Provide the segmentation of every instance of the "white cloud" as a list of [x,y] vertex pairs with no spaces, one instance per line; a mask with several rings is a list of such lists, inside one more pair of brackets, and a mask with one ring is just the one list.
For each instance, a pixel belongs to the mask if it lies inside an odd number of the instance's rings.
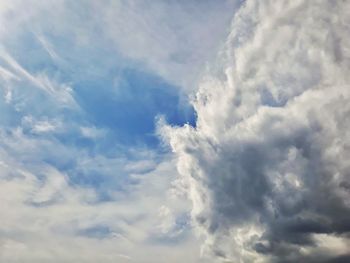
[[[178,159],[178,170],[188,187],[188,195],[193,202],[192,218],[206,239],[203,252],[219,262],[313,262],[348,259],[347,253],[349,228],[349,170],[347,162],[350,153],[348,148],[350,123],[348,119],[350,93],[349,88],[350,79],[349,68],[350,59],[348,30],[350,5],[345,1],[246,1],[243,7],[236,13],[226,47],[215,71],[204,77],[193,103],[198,116],[197,127],[162,127],[163,135],[169,139],[170,144]],[[329,248],[323,240],[334,240],[334,247]]]
[[25,129],[29,129],[32,133],[37,134],[44,133],[57,132],[61,130],[63,125],[59,120],[49,120],[46,118],[41,119],[43,120],[36,120],[33,116],[27,115],[29,116],[24,116],[22,119],[22,127]]
[[91,127],[81,127],[80,130],[83,136],[89,138],[95,139],[101,137],[103,137],[106,133],[106,131],[102,129],[97,128],[93,126]]
[[77,109],[78,107],[73,97],[73,90],[69,85],[60,83],[49,78],[43,71],[36,74],[31,73],[21,65],[3,48],[0,51],[0,63],[3,64],[0,71],[2,79],[5,81],[3,87],[5,90],[5,100],[9,103],[15,99],[12,94],[22,94],[29,93],[27,97],[23,98],[23,96],[17,96],[16,100],[21,100],[17,104],[17,110],[23,110],[23,108],[28,107],[28,100],[36,95],[32,88],[37,89],[45,93],[54,104],[51,104],[51,109],[54,105],[57,108],[70,108]]
[[153,1],[133,1],[123,2],[117,1],[108,5],[94,4],[94,9],[100,11],[100,15],[104,22],[105,33],[112,38],[120,51],[127,56],[142,62],[170,82],[191,90],[198,79],[199,73],[204,69],[208,62],[214,58],[226,34],[226,30],[237,5],[239,1],[219,1],[215,2],[205,1],[186,1],[181,3],[175,2]]
[[[175,163],[169,156],[160,157],[152,150],[128,149],[129,157],[85,150],[86,144],[98,148],[98,140],[103,141],[110,131],[89,123],[74,99],[74,87],[60,76],[61,72],[74,75],[73,79],[89,81],[89,77],[102,78],[108,70],[132,66],[159,76],[191,93],[193,84],[220,47],[228,22],[238,6],[237,1],[187,1],[183,3],[158,1],[69,2],[63,1],[3,1],[0,5],[0,39],[3,45],[0,55],[0,78],[5,104],[1,104],[0,151],[0,190],[3,194],[0,233],[0,259],[5,262],[132,262],[214,262],[314,262],[321,257],[324,261],[347,257],[350,199],[348,134],[350,43],[348,32],[350,5],[345,1],[253,1],[247,0],[236,14],[224,50],[219,53],[219,58],[203,78],[193,103],[198,116],[196,127],[160,127],[174,152],[181,177],[176,179]],[[198,259],[198,245],[191,233],[191,227],[197,228],[204,242],[202,259]],[[34,47],[24,56],[21,41],[40,48],[43,52],[35,53]],[[189,197],[193,206],[191,213],[193,225],[187,219],[190,208],[183,196]],[[54,134],[65,132],[67,144],[62,143]],[[43,66],[44,54],[49,57],[51,70]],[[85,180],[86,185],[75,184],[74,179]],[[93,185],[97,176],[101,186]],[[29,56],[34,60],[32,64],[25,61]],[[88,65],[81,71],[79,65]]]
[[172,85],[189,86],[195,79],[200,67],[213,55],[225,30],[224,25],[229,21],[234,4],[223,1],[220,5],[187,3],[183,6],[173,3],[146,1],[139,6],[129,1],[107,2],[103,4],[91,1],[72,2],[62,1],[19,1],[2,1],[0,5],[0,93],[2,97],[0,103],[0,190],[3,197],[0,202],[3,212],[0,216],[0,261],[11,263],[20,262],[160,262],[203,262],[199,257],[199,247],[192,233],[192,227],[188,219],[189,204],[172,184],[176,174],[175,165],[171,157],[153,150],[121,146],[109,141],[113,131],[90,122],[89,115],[80,108],[75,84],[79,82],[83,86],[92,79],[99,83],[89,95],[93,96],[99,93],[100,78],[114,70],[125,67],[133,67],[164,79]]
[[109,43],[106,47],[109,53],[114,56],[118,53],[125,59],[115,58],[120,60],[120,64],[130,64],[127,60],[132,60],[131,64],[137,64],[147,70],[154,72],[169,82],[191,91],[200,72],[204,69],[209,61],[214,58],[227,32],[226,29],[240,1],[228,0],[222,0],[214,2],[206,1],[199,2],[190,0],[181,3],[158,1],[115,1],[109,2],[81,1],[70,3],[63,1],[19,1],[4,1],[0,19],[4,27],[0,32],[0,39],[11,39],[27,31],[31,32],[55,63],[65,64],[64,60],[71,58],[61,55],[70,50],[63,50],[50,41],[49,36],[59,38],[63,36],[69,38],[75,47],[96,47],[104,41]]
[[[15,131],[12,137],[8,134],[0,139],[1,148],[0,155],[0,189],[3,195],[1,205],[4,212],[1,216],[0,237],[1,250],[0,259],[7,262],[70,262],[94,262],[98,261],[109,262],[162,262],[169,257],[169,263],[188,259],[196,263],[198,256],[198,246],[194,243],[189,226],[180,226],[176,228],[176,218],[188,212],[188,204],[183,200],[173,198],[168,191],[171,187],[170,183],[174,177],[174,163],[166,159],[159,164],[152,160],[139,162],[116,158],[112,159],[101,156],[89,157],[84,151],[61,145]],[[99,193],[91,187],[75,184],[71,181],[72,170],[67,174],[44,161],[43,148],[48,148],[63,158],[65,152],[70,153],[72,158],[80,158],[74,168],[79,171],[87,170],[98,171],[111,178],[109,191],[111,198],[109,202],[99,201]],[[113,177],[129,177],[123,174],[123,166],[134,173],[130,175],[133,184],[123,184],[123,190],[113,187]],[[168,213],[157,218],[159,210],[166,206]],[[153,163],[151,171],[143,172],[143,168],[149,170],[149,163]],[[169,241],[169,243],[158,242],[159,238]],[[158,226],[166,226],[168,221],[172,225],[166,228]],[[181,231],[188,233],[181,236]],[[12,149],[8,150],[9,145]]]

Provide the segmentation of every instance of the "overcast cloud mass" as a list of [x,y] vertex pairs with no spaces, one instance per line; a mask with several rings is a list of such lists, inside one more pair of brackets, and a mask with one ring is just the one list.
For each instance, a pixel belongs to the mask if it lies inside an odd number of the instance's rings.
[[100,262],[175,263],[182,262],[283,263],[302,262],[341,263],[350,261],[350,65],[350,1],[310,0],[219,0],[153,1],[143,0],[79,1],[3,0],[0,5],[0,261],[8,263],[91,263]]

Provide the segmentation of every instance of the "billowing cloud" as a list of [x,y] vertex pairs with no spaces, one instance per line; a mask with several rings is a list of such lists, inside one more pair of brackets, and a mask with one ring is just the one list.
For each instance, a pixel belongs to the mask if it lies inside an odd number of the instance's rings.
[[165,126],[160,130],[168,140],[178,159],[177,167],[181,175],[181,181],[193,203],[192,218],[199,231],[205,238],[203,254],[220,262],[347,262],[350,257],[350,186],[349,151],[350,107],[350,56],[349,19],[350,5],[348,1],[268,1],[251,1],[247,0],[235,15],[225,49],[218,63],[203,79],[193,102],[198,118],[196,126],[171,127]]

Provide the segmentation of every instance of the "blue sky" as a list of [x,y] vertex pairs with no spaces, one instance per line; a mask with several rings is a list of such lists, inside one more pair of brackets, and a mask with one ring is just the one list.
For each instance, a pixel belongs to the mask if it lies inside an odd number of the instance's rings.
[[[50,147],[57,145],[69,151],[83,152],[90,157],[100,156],[108,160],[115,158],[125,158],[127,162],[146,158],[130,154],[130,149],[151,152],[158,157],[145,156],[158,163],[168,150],[163,147],[156,130],[158,118],[162,118],[171,125],[195,124],[194,110],[178,85],[167,80],[156,71],[152,70],[143,63],[130,58],[115,48],[113,42],[108,41],[107,37],[97,30],[91,29],[80,22],[72,27],[64,28],[60,31],[46,31],[55,26],[61,26],[61,17],[56,21],[39,21],[37,25],[25,24],[13,35],[4,39],[2,44],[5,54],[2,63],[2,68],[20,76],[2,83],[9,88],[2,89],[2,105],[3,111],[2,126],[5,131],[10,132],[19,128],[24,137],[34,140],[42,140],[53,145],[43,150],[43,155],[34,156],[37,162],[44,162],[67,174],[70,183],[94,188],[101,196],[102,200],[109,198],[106,192],[114,190],[119,191],[132,182],[122,163],[115,167],[107,163],[105,168],[108,172],[98,168],[80,169],[77,164],[76,156],[57,156]],[[80,7],[91,8],[90,4],[84,5],[64,4],[64,14],[74,21],[86,19],[96,15]],[[86,42],[80,43],[77,37],[86,37]],[[92,26],[99,27],[104,26],[98,21]],[[145,171],[155,169],[146,167]],[[75,35],[80,34],[79,30],[83,30],[82,35]],[[112,175],[119,173],[118,178]]]
[[194,0],[115,0],[98,1],[37,0],[1,0],[0,5],[0,193],[0,263],[110,263],[114,262],[165,263],[259,262],[263,263],[294,262],[319,262],[324,263],[349,261],[350,170],[349,165],[350,94],[349,90],[350,40],[348,32],[350,3],[346,1]]
[[[0,255],[1,261],[16,262],[25,258],[26,262],[70,262],[74,261],[83,262],[130,262],[155,262],[155,257],[160,262],[182,250],[181,258],[195,262],[199,257],[199,246],[195,243],[190,220],[190,202],[176,190],[174,182],[177,178],[176,163],[169,147],[160,136],[158,121],[175,126],[196,125],[196,114],[190,102],[200,73],[222,44],[235,4],[228,1],[220,1],[214,5],[211,1],[178,3],[171,1],[59,1],[5,1],[0,4],[0,116],[0,134],[1,186],[3,194],[8,196],[3,205],[8,212],[3,219],[1,242],[7,244],[7,249]],[[20,247],[22,251],[15,258],[12,253]],[[89,256],[92,247],[96,252]]]
[[[155,135],[155,124],[157,116],[163,116],[170,124],[179,125],[187,122],[194,126],[195,118],[193,110],[184,96],[181,97],[180,88],[166,80],[156,72],[151,71],[141,65],[131,65],[137,63],[118,53],[96,33],[92,36],[100,40],[96,44],[84,44],[81,48],[70,36],[49,34],[39,36],[24,27],[15,39],[6,39],[3,44],[5,50],[24,70],[33,75],[40,74],[59,83],[63,83],[71,89],[70,96],[81,110],[62,109],[50,113],[50,109],[38,105],[30,112],[26,111],[21,114],[37,114],[43,117],[59,116],[68,121],[76,123],[81,122],[98,128],[105,129],[109,132],[111,143],[157,145],[157,139]],[[39,93],[35,95],[31,92],[26,104],[31,106],[48,94]],[[61,140],[74,140],[73,136],[61,134]],[[20,118],[21,113],[17,112],[16,117]],[[27,87],[33,83],[25,83]]]

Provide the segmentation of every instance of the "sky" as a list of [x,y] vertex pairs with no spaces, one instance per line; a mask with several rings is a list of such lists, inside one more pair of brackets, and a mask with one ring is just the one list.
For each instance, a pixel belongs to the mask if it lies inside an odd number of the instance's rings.
[[212,263],[283,263],[302,262],[341,263],[350,261],[350,133],[350,72],[349,1],[269,0],[127,0],[84,1],[51,0],[3,0],[0,4],[0,244],[0,261],[10,263],[79,263],[112,262],[161,263],[165,262]]

